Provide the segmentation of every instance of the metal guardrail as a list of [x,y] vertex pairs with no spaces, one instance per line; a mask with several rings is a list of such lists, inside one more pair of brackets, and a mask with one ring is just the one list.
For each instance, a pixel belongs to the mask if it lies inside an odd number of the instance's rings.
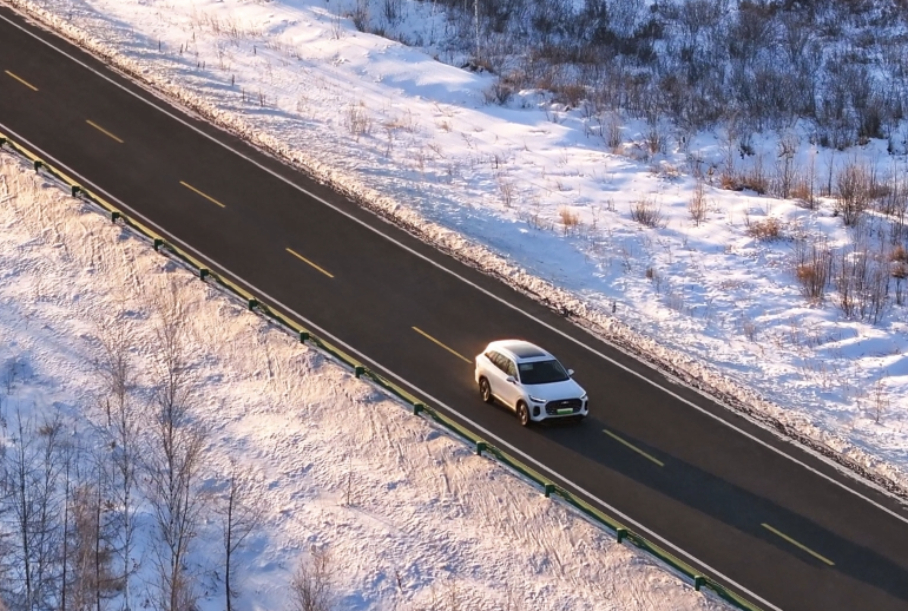
[[411,406],[415,415],[428,419],[449,430],[462,439],[474,445],[478,455],[485,455],[505,465],[539,486],[547,498],[557,497],[600,526],[613,532],[618,542],[629,544],[653,557],[690,581],[697,591],[705,590],[743,611],[763,611],[762,609],[711,577],[703,574],[676,556],[630,529],[563,487],[554,483],[521,461],[476,435],[468,429],[420,400],[405,389],[366,366],[333,344],[312,334],[308,329],[262,303],[257,297],[229,279],[210,270],[206,265],[139,221],[133,218],[82,186],[72,178],[50,165],[26,148],[0,133],[0,148],[7,147],[31,161],[36,172],[43,171],[68,186],[72,195],[90,201],[108,213],[112,222],[120,222],[150,240],[155,251],[165,250],[191,268],[196,269],[200,279],[213,281],[244,301],[250,311],[256,311],[297,334],[301,343],[310,344],[350,367],[357,378],[365,378]]

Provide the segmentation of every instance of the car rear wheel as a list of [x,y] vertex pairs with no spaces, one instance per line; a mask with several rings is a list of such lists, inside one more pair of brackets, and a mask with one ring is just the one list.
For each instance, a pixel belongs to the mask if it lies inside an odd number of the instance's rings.
[[482,400],[486,403],[493,403],[493,398],[488,380],[482,376],[479,381],[479,389]]
[[521,426],[527,426],[530,420],[528,411],[526,403],[523,401],[519,401],[517,405],[517,416]]

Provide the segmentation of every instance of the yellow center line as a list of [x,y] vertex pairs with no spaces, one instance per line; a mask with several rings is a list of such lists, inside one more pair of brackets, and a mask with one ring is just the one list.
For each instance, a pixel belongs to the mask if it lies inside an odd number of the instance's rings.
[[830,566],[834,566],[834,563],[830,560],[795,540],[765,523],[760,524],[766,529],[788,542]]
[[414,326],[412,329],[432,342],[448,351],[462,360],[468,363],[472,364],[472,361],[446,345],[431,336],[420,329]]
[[102,133],[106,135],[121,144],[125,142],[115,135],[103,128],[97,124],[90,120],[86,120],[86,123],[93,127]]
[[180,181],[180,184],[222,208],[225,208],[226,206],[220,202],[206,194],[183,181]]
[[27,81],[8,70],[5,70],[5,73],[27,87],[36,92],[38,91],[38,88],[28,82]]
[[664,467],[664,463],[618,436],[610,431],[603,429],[603,432],[622,444],[663,468]]
[[334,278],[334,276],[330,273],[321,267],[289,248],[287,248],[287,252],[288,252],[304,262],[330,278]]

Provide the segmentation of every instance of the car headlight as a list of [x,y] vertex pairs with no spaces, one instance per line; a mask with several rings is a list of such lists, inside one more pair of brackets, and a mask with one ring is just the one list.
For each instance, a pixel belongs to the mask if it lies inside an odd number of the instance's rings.
[[587,401],[588,397],[588,395],[589,394],[585,393],[580,397],[580,400],[585,401]]
[[528,396],[528,397],[531,402],[538,403],[545,403],[545,399],[539,398],[532,396]]

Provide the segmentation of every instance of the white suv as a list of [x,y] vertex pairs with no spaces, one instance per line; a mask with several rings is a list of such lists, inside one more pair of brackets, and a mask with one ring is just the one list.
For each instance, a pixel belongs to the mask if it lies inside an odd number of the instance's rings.
[[582,419],[588,415],[588,396],[584,389],[571,379],[572,370],[566,370],[551,354],[535,345],[521,340],[502,340],[493,342],[475,359],[475,377],[482,399],[489,404],[497,400],[516,412],[521,424],[525,426],[531,421],[538,422],[548,419],[571,418]]

